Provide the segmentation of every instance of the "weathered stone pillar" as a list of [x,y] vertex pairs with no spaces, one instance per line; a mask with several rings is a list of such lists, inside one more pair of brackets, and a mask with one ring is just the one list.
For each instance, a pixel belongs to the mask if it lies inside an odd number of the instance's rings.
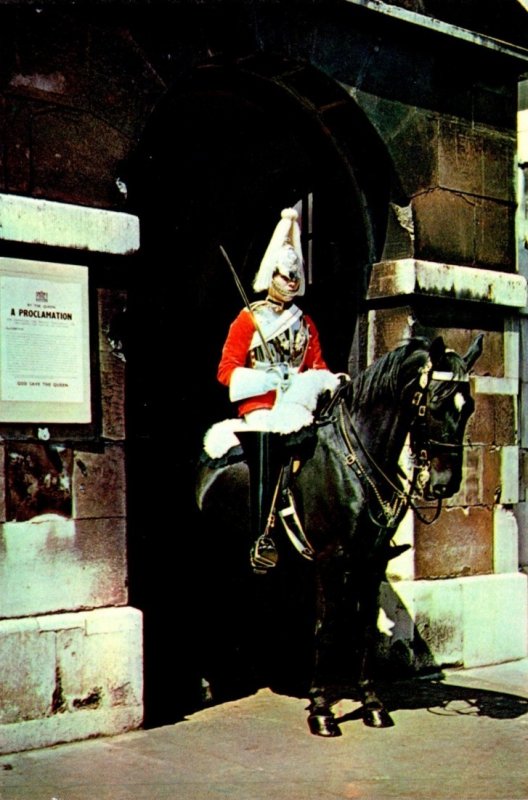
[[[90,428],[58,425],[40,426],[41,440],[32,432],[32,424],[3,426],[0,470],[0,646],[2,654],[2,701],[0,705],[0,753],[19,751],[102,734],[112,734],[139,727],[143,714],[142,614],[127,604],[126,502],[125,457],[125,369],[121,349],[112,334],[112,322],[125,309],[126,292],[92,286],[89,306],[93,319],[92,395],[93,417]],[[130,215],[0,194],[0,229],[5,240],[68,248],[69,263],[83,265],[83,251],[123,255],[138,249],[138,220]],[[39,497],[47,510],[41,514]]]
[[[520,566],[528,575],[528,359],[526,355],[528,346],[528,306],[521,310],[520,322],[521,340],[520,401],[519,423],[520,431],[520,460],[519,502],[515,509],[521,536],[520,541]],[[520,274],[528,278],[528,78],[519,82],[519,102],[517,134],[518,165],[517,172],[517,217],[516,221],[517,241],[517,268]]]
[[[389,582],[383,586],[382,604],[386,613],[396,624],[385,644],[389,656],[414,667],[452,665],[475,666],[524,657],[528,654],[526,622],[527,578],[519,572],[518,529],[513,509],[518,502],[519,452],[518,415],[519,361],[519,331],[518,310],[526,304],[526,279],[516,274],[407,259],[377,263],[373,269],[368,298],[371,309],[365,321],[369,362],[391,349],[416,332],[420,317],[429,319],[420,332],[443,336],[447,344],[463,354],[477,331],[480,318],[485,335],[483,354],[475,366],[471,381],[476,408],[468,424],[464,457],[464,478],[459,494],[448,500],[438,521],[428,527],[409,511],[396,536],[397,543],[409,542],[413,548],[389,564]],[[467,329],[464,324],[469,306],[473,329]]]

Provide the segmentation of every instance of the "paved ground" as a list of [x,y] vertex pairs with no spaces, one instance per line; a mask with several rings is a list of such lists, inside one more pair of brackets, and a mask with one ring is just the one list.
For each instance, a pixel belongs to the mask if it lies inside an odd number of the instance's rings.
[[441,680],[419,680],[394,685],[387,696],[396,727],[380,730],[366,728],[357,716],[357,704],[344,700],[335,708],[342,721],[342,738],[324,739],[310,735],[306,723],[305,700],[262,691],[244,699],[205,709],[174,725],[0,757],[0,800],[261,800],[388,800],[396,797],[411,800],[528,800],[528,660],[466,671],[447,671]]

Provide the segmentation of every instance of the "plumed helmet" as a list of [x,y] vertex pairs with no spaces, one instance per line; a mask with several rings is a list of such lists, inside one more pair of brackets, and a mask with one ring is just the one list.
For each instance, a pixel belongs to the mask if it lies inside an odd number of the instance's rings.
[[273,275],[277,270],[286,275],[295,266],[298,272],[300,283],[297,295],[303,295],[305,291],[305,282],[301,244],[300,228],[298,222],[298,212],[293,208],[282,209],[280,220],[276,227],[268,245],[253,283],[254,292],[266,291],[271,286]]

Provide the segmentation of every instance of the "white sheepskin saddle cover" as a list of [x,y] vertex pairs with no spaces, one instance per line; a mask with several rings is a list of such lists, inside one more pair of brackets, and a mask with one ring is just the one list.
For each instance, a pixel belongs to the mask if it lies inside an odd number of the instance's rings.
[[253,422],[250,414],[248,419],[227,419],[214,424],[207,432],[204,438],[204,450],[211,459],[221,458],[233,447],[241,445],[236,432],[256,430],[287,434],[297,431],[313,422],[313,416],[319,397],[326,391],[333,393],[339,386],[339,376],[327,370],[310,370],[292,376],[288,388],[279,395],[273,408],[264,414],[258,414]]

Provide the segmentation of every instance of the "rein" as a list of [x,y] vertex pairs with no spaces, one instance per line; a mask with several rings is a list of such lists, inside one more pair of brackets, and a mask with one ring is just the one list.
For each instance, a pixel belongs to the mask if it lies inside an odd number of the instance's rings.
[[[442,442],[430,438],[426,432],[427,397],[429,386],[432,380],[445,382],[452,381],[461,382],[468,381],[467,377],[455,376],[453,372],[441,372],[433,369],[432,361],[428,359],[420,369],[418,381],[419,388],[412,396],[411,405],[416,411],[410,428],[421,433],[417,436],[419,444],[409,488],[406,492],[394,483],[384,471],[364,445],[352,421],[352,417],[343,397],[344,392],[338,389],[318,420],[319,425],[338,423],[338,428],[347,451],[342,456],[346,465],[354,469],[360,480],[367,484],[377,501],[384,517],[383,524],[375,518],[369,505],[369,515],[373,523],[379,527],[391,529],[396,528],[409,508],[412,508],[419,520],[426,525],[433,524],[439,517],[442,507],[442,498],[438,498],[435,512],[431,518],[425,518],[414,502],[417,486],[423,489],[429,478],[429,468],[430,460],[428,450],[431,445],[448,449],[457,449],[459,445]],[[352,431],[359,447],[370,464],[392,490],[394,497],[392,502],[385,501],[376,482],[360,461],[348,430]],[[332,412],[337,408],[338,414],[337,418]],[[348,418],[348,428],[345,420],[345,412]],[[340,389],[347,389],[346,382]]]
[[[397,527],[410,507],[414,510],[420,520],[426,524],[431,524],[437,519],[441,512],[442,500],[439,498],[433,519],[427,519],[423,517],[413,502],[413,498],[416,486],[419,482],[419,476],[423,466],[414,467],[409,491],[404,491],[392,481],[365,447],[352,422],[351,415],[343,400],[339,404],[339,430],[348,452],[343,454],[346,465],[354,469],[359,478],[367,483],[374,494],[385,519],[383,525],[374,517],[369,506],[369,515],[373,523],[379,527],[392,529]],[[364,455],[394,493],[394,501],[390,503],[384,500],[375,481],[361,463],[358,457],[345,422],[345,411],[348,418],[348,423]]]

